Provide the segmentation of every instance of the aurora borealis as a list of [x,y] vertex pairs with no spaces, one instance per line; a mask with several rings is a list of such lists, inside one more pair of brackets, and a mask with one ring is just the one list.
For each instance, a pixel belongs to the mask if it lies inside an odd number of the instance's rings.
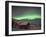
[[41,7],[33,7],[21,6],[12,6],[12,31],[16,31],[23,30],[40,30],[41,28]]
[[17,20],[26,19],[32,19],[30,20],[34,19],[39,18],[41,17],[39,16],[35,15],[37,16],[27,16],[23,17],[25,16],[21,17],[16,18],[18,17],[15,18],[14,16],[14,19],[19,19]]
[[41,10],[40,9],[42,8],[38,7],[25,7],[21,6],[23,7],[19,6],[12,6],[12,10],[13,8],[12,13],[13,19],[22,20],[23,19],[27,19],[31,20],[39,18],[41,18]]

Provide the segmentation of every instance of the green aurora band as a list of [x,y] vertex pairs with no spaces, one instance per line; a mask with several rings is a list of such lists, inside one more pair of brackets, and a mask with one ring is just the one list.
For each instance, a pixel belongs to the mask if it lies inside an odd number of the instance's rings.
[[28,16],[27,14],[26,16],[22,16],[21,18],[21,16],[17,17],[13,17],[13,19],[21,20],[24,19],[32,19],[30,20],[34,19],[41,18],[40,16],[36,15]]
[[26,11],[26,13],[25,13],[21,15],[21,14],[17,16],[13,17],[13,19],[22,20],[22,19],[26,19],[33,20],[34,19],[41,18],[41,15],[36,12],[38,11],[33,10],[35,11]]

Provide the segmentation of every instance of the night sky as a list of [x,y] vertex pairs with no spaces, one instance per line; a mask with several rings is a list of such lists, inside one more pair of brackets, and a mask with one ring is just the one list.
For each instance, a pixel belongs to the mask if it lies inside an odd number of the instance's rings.
[[33,20],[31,19],[41,18],[41,7],[27,7],[23,6],[25,7],[21,6],[12,6],[12,13],[13,19],[21,20],[24,19],[30,19]]

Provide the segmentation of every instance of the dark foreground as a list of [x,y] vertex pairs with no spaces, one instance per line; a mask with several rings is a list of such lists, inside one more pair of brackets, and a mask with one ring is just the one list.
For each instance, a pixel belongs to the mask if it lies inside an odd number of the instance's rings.
[[39,20],[32,20],[28,21],[30,20],[26,21],[21,21],[23,20],[15,21],[16,20],[12,21],[12,31],[16,31],[25,30],[40,30],[41,28],[41,21]]

